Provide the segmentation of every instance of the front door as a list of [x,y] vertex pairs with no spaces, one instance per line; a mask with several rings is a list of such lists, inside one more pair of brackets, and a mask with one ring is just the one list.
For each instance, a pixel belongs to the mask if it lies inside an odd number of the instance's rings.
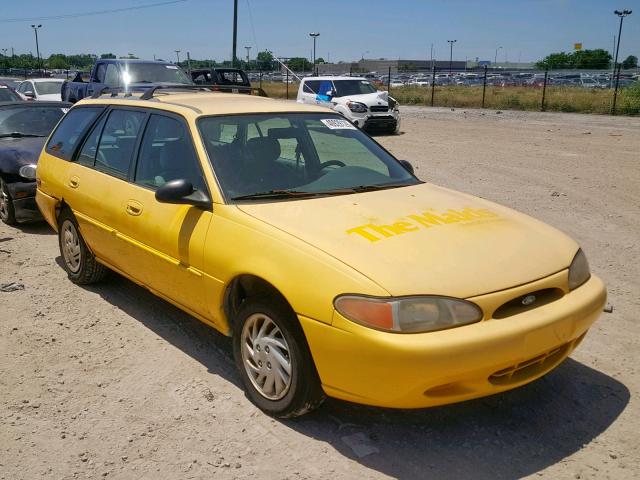
[[185,179],[191,182],[195,189],[207,192],[207,188],[190,133],[183,119],[177,116],[155,113],[150,115],[141,143],[132,183],[124,207],[125,216],[118,228],[120,234],[131,242],[137,250],[134,268],[142,275],[141,280],[150,288],[159,292],[187,309],[206,317],[210,317],[209,308],[205,301],[203,265],[203,253],[206,236],[212,216],[211,212],[194,206],[159,203],[155,198],[155,191],[166,182],[175,179]]

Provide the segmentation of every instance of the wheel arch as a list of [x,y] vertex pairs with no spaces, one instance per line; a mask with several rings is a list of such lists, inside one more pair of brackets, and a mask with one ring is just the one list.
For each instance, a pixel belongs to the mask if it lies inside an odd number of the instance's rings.
[[237,313],[244,301],[250,298],[263,296],[268,297],[282,306],[286,308],[295,316],[295,312],[291,304],[280,290],[270,282],[259,276],[247,273],[243,273],[236,276],[229,282],[224,291],[223,300],[223,311],[230,327],[229,331],[233,332],[233,325]]

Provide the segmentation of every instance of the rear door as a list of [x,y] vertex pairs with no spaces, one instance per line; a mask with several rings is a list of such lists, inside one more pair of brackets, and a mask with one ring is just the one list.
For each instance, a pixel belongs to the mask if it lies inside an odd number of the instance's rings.
[[128,203],[132,186],[128,181],[141,134],[148,114],[143,110],[123,107],[108,110],[99,120],[87,136],[68,173],[68,184],[73,195],[69,202],[78,220],[85,240],[96,256],[114,268],[128,274],[140,282],[142,277],[135,269],[131,269],[137,250],[121,232],[123,223],[126,223]]

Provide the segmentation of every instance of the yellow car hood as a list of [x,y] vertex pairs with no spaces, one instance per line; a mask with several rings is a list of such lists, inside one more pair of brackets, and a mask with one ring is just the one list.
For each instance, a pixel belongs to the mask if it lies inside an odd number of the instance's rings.
[[[484,200],[430,184],[421,184],[413,186],[356,194],[266,203],[244,203],[237,206],[244,212],[283,231],[287,232],[331,255],[365,275],[395,296],[419,294],[438,294],[464,298],[505,289],[533,281],[567,268],[578,248],[576,243],[555,229],[525,215]],[[313,272],[309,272],[309,287],[313,289]]]

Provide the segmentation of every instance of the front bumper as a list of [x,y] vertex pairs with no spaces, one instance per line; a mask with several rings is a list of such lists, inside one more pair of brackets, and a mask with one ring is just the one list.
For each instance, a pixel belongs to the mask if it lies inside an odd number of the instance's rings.
[[588,282],[553,302],[504,319],[488,319],[472,325],[436,332],[417,334],[397,334],[378,331],[364,327],[349,321],[336,312],[331,325],[299,316],[325,392],[330,396],[358,403],[395,408],[418,408],[452,403],[502,392],[525,384],[546,374],[562,362],[580,342],[589,328],[600,315],[606,299],[605,287],[601,280],[593,275]]
[[6,184],[14,206],[16,219],[18,222],[37,220],[41,220],[42,218],[35,201],[36,187],[36,182],[14,182]]
[[350,112],[349,115],[350,120],[360,128],[368,132],[394,132],[399,128],[400,120],[399,112],[396,110],[391,110],[385,113],[374,113],[370,112],[364,113],[358,113]]

